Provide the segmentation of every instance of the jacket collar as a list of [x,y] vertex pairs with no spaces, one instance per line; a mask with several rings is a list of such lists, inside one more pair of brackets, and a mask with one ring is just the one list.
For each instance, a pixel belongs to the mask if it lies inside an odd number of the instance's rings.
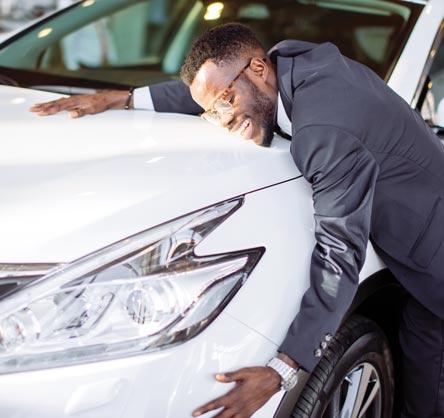
[[304,72],[298,74],[298,72],[294,71],[295,62],[297,57],[306,53],[318,46],[318,44],[308,42],[293,40],[284,40],[269,50],[268,55],[271,60],[276,66],[277,73],[278,89],[280,93],[283,105],[288,117],[291,119],[291,113],[294,93],[297,88],[303,84],[305,80],[305,76]]

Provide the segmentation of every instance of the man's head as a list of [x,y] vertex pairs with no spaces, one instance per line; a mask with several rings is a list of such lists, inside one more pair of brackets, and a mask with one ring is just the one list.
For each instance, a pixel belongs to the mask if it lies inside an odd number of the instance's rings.
[[193,99],[206,111],[203,116],[216,122],[233,132],[241,134],[245,139],[252,139],[259,145],[269,145],[273,136],[273,131],[277,101],[277,86],[276,75],[274,67],[267,57],[264,49],[252,31],[247,27],[240,24],[231,23],[215,27],[207,32],[196,41],[186,59],[181,71],[182,80],[189,86]]

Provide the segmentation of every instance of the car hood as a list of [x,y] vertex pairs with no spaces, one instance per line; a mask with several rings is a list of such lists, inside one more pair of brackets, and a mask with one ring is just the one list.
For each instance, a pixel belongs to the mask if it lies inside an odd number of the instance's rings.
[[0,86],[1,135],[0,140],[0,262],[18,263],[70,261],[138,232],[202,207],[300,176],[289,154],[289,142],[277,137],[270,148],[261,147],[211,126],[197,117],[173,114],[162,114],[146,111],[109,111],[102,114],[74,120],[65,113],[43,118],[27,111],[32,104],[53,99],[60,96],[40,91]]

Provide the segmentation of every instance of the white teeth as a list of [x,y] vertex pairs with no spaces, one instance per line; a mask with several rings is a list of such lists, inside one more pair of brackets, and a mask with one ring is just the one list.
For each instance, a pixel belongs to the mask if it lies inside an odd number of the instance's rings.
[[248,119],[246,120],[241,124],[240,129],[241,134],[247,129],[250,124],[250,120]]

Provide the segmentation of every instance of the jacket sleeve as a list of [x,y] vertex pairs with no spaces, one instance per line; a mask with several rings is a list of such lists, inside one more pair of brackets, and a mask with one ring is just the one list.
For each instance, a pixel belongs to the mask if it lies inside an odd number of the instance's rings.
[[155,111],[160,112],[183,113],[183,114],[198,115],[204,111],[193,99],[188,86],[180,80],[174,80],[151,85],[150,86],[150,91]]
[[359,280],[359,274],[364,262],[369,235],[374,188],[379,169],[374,157],[356,137],[340,129],[330,126],[308,126],[297,132],[292,139],[291,152],[297,166],[306,179],[312,184],[314,208],[316,244],[312,254],[310,273],[310,286],[302,298],[300,310],[290,327],[284,340],[279,349],[294,359],[304,369],[309,372],[313,371],[330,340],[329,336],[335,334],[356,292]]

